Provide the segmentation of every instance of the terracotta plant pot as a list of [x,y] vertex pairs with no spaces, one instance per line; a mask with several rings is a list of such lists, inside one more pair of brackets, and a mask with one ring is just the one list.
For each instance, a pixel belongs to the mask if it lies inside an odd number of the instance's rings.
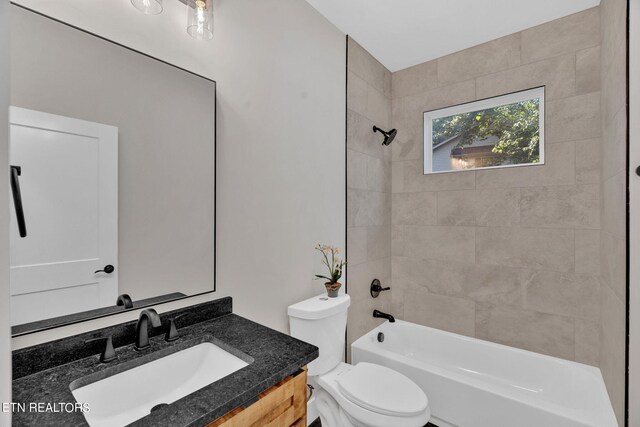
[[341,283],[336,283],[334,284],[326,282],[325,285],[327,292],[328,297],[336,297],[338,296],[338,292],[341,286]]

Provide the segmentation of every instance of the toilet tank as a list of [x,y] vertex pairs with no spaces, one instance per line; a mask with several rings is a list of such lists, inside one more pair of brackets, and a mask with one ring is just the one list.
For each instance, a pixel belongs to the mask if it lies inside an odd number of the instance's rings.
[[319,347],[319,357],[308,365],[308,375],[312,376],[321,375],[331,370],[343,360],[345,345],[345,337],[348,308],[350,304],[350,297],[346,293],[334,298],[328,298],[325,293],[297,303],[288,307],[291,336]]

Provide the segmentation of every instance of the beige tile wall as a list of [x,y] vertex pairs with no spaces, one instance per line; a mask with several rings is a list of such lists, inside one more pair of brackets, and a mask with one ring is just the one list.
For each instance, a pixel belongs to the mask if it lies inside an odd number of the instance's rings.
[[384,286],[391,286],[391,147],[382,147],[383,136],[379,133],[374,134],[371,128],[375,125],[386,130],[391,127],[391,73],[353,40],[348,40],[347,112],[347,248],[348,252],[347,287],[353,302],[349,312],[348,335],[348,344],[379,324],[381,320],[371,317],[374,307],[383,311],[390,311],[391,299],[390,292],[382,293],[378,299],[372,299],[369,293],[369,286],[374,278],[379,278]]
[[[598,324],[600,317],[599,279],[601,206],[600,183],[601,110],[600,103],[600,13],[597,7],[392,74],[392,124],[400,131],[392,149],[392,260],[393,306],[397,317],[434,327],[594,365],[599,361]],[[541,166],[428,175],[422,173],[422,128],[424,111],[540,86],[546,85],[546,164]]]
[[600,366],[620,425],[623,425],[625,384],[626,292],[626,192],[626,54],[627,42],[625,25],[627,4],[626,0],[601,0],[601,37],[602,55],[601,68],[602,142],[601,146],[602,158],[601,174],[602,178],[602,225],[600,238],[601,252],[601,319],[599,324],[600,334]]
[[[349,292],[353,298],[348,337],[349,344],[378,323],[370,317],[374,306],[409,321],[601,367],[620,425],[624,409],[625,267],[625,54],[625,0],[602,0],[603,5],[394,73],[390,73],[353,41],[349,42],[348,117],[349,200],[348,207]],[[546,165],[530,167],[424,175],[422,171],[423,137],[422,112],[533,87],[546,85]],[[386,123],[400,132],[390,148],[380,148],[378,138],[369,132],[373,122]],[[375,276],[394,289],[377,300],[369,298],[368,285]]]
[[[353,299],[348,332],[349,344],[380,322],[371,318],[371,309],[391,310],[395,316],[418,323],[591,364],[598,365],[600,305],[599,300],[601,198],[600,53],[600,10],[595,8],[391,74],[353,40],[349,41],[347,112],[348,176],[348,289]],[[523,168],[464,172],[424,176],[422,169],[422,112],[541,85],[546,85],[546,165]],[[390,148],[380,146],[381,137],[370,132],[374,123],[386,127],[396,127],[400,133]],[[368,287],[375,276],[394,289],[375,300],[369,296]]]

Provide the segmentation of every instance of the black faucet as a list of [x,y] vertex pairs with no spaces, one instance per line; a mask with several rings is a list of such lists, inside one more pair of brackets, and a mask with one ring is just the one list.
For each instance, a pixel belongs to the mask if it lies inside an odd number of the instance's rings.
[[151,320],[152,327],[156,328],[161,326],[161,321],[159,316],[157,312],[153,309],[145,309],[140,313],[138,321],[136,327],[136,343],[134,349],[139,351],[144,350],[150,347],[148,333],[148,321]]
[[122,306],[125,308],[123,309],[128,309],[133,308],[133,302],[131,298],[128,294],[122,294],[118,296],[116,303],[117,306]]
[[373,313],[373,317],[376,318],[383,318],[387,319],[390,323],[394,323],[395,321],[395,317],[390,314],[385,313],[374,309]]

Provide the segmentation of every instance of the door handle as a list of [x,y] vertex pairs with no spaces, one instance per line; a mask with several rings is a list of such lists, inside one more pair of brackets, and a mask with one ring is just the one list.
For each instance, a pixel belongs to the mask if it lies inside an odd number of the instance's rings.
[[109,274],[110,274],[115,270],[114,266],[109,264],[104,267],[105,268],[101,270],[97,270],[93,273],[96,274],[102,272]]
[[11,185],[12,193],[14,201],[16,216],[19,232],[20,238],[25,238],[27,234],[24,213],[21,194],[19,182],[19,176],[21,176],[21,167],[12,165],[10,166],[11,176]]

